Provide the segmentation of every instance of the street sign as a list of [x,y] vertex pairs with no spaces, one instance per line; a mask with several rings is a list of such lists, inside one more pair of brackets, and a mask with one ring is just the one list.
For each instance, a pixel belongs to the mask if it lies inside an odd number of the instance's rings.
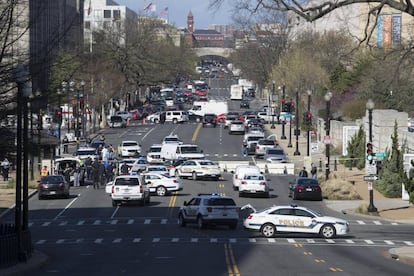
[[372,182],[373,181],[378,180],[378,176],[376,175],[365,175],[367,176],[363,176],[363,180],[368,182]]
[[376,154],[375,152],[375,157],[378,159],[382,159],[387,157],[388,156],[387,152],[377,152]]

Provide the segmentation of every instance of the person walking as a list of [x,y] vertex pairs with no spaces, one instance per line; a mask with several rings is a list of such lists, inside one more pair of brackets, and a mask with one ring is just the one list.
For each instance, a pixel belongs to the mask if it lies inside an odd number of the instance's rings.
[[4,181],[8,181],[8,179],[10,163],[6,157],[1,163],[2,174],[3,178]]
[[300,171],[298,176],[301,177],[308,177],[308,172],[307,172],[305,167],[302,167],[304,168]]
[[79,165],[77,164],[73,171],[74,181],[74,187],[80,187],[80,179],[81,169]]
[[100,163],[98,159],[97,158],[93,161],[92,166],[92,172],[93,188],[95,189],[99,189],[99,171]]
[[313,179],[316,179],[317,177],[317,169],[314,163],[312,163],[311,166],[311,175]]
[[106,177],[106,181],[109,182],[113,180],[114,174],[114,167],[113,162],[109,162],[108,166],[106,167],[106,171],[105,173]]
[[121,168],[121,175],[128,175],[129,173],[129,169],[128,165],[124,162],[125,163],[122,163],[120,170]]
[[49,171],[47,166],[45,164],[41,170],[41,175],[42,177],[45,176],[49,175]]
[[106,176],[105,171],[105,167],[103,163],[104,162],[99,162],[98,172],[99,178],[99,184],[100,186],[104,186],[105,184]]

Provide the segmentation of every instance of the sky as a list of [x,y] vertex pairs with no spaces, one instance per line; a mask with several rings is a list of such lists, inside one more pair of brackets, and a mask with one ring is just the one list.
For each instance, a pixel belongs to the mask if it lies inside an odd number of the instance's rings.
[[[149,14],[168,19],[169,23],[177,27],[186,27],[187,23],[187,16],[190,10],[194,17],[194,25],[195,29],[207,29],[209,24],[220,24],[218,25],[232,24],[231,15],[232,8],[230,5],[229,0],[226,0],[221,8],[217,11],[209,10],[209,0],[113,0],[120,5],[124,5],[138,14]],[[152,3],[152,4],[157,9],[154,11],[143,11],[143,9]],[[160,15],[161,10],[165,9],[168,6],[168,15]]]

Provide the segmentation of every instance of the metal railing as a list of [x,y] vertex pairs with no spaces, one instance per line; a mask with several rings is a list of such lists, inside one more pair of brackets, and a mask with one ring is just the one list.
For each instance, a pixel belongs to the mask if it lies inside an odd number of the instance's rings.
[[21,231],[21,249],[19,245],[19,241],[16,229],[14,224],[0,224],[0,268],[4,268],[9,267],[21,261],[26,261],[29,257],[30,259],[33,249],[30,230],[25,230]]

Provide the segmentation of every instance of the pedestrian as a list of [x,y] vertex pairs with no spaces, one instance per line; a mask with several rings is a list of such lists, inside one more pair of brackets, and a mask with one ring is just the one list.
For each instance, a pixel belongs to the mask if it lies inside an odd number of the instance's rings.
[[305,167],[303,167],[303,168],[299,173],[299,177],[308,177],[308,172],[307,172]]
[[90,156],[88,156],[84,162],[84,166],[86,170],[86,176],[87,180],[92,180],[92,174],[91,176],[92,170],[92,160]]
[[314,163],[312,163],[311,166],[311,175],[313,179],[316,179],[317,177],[317,169]]
[[79,187],[80,185],[80,179],[81,169],[79,165],[80,164],[76,164],[76,166],[73,171],[74,181],[74,187]]
[[63,152],[64,154],[68,154],[68,145],[69,141],[66,135],[65,135],[63,139]]
[[67,182],[70,184],[71,180],[70,182],[70,178],[72,174],[72,169],[69,164],[67,164],[65,170],[64,168],[63,174]]
[[108,146],[106,146],[102,149],[101,154],[101,158],[104,163],[107,163],[109,160],[109,151]]
[[2,174],[3,178],[4,181],[8,181],[8,179],[10,163],[6,157],[1,163]]
[[109,182],[113,180],[114,172],[114,167],[113,162],[110,162],[106,168],[106,173],[105,171],[106,177],[106,181]]
[[99,168],[100,166],[98,158],[95,158],[95,159],[92,164],[92,172],[93,188],[95,189],[99,189]]
[[47,166],[45,164],[41,170],[41,175],[42,177],[45,176],[49,175],[49,171]]
[[129,169],[128,165],[124,162],[125,163],[122,163],[120,170],[121,168],[121,175],[128,175],[129,173]]
[[98,172],[99,176],[99,184],[100,186],[104,186],[105,185],[106,177],[105,171],[105,167],[103,163],[104,162],[99,162]]
[[161,112],[160,115],[160,123],[163,124],[165,123],[166,119],[166,112]]

